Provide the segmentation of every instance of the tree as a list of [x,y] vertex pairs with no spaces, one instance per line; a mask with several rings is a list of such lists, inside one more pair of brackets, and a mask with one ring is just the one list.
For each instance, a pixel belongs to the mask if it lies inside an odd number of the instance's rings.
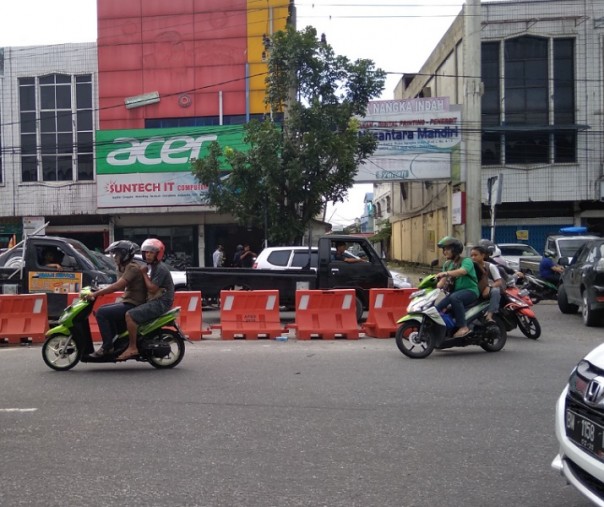
[[[252,121],[245,126],[246,151],[223,149],[214,142],[205,158],[194,161],[193,172],[198,180],[208,186],[208,201],[221,212],[231,213],[241,224],[253,225],[266,230],[270,244],[298,244],[311,220],[319,214],[327,202],[342,202],[352,184],[358,167],[377,147],[373,136],[360,130],[357,118],[364,115],[368,101],[380,94],[384,86],[385,72],[376,68],[372,60],[360,59],[353,62],[343,56],[336,55],[330,45],[318,39],[316,30],[310,26],[299,32],[290,27],[285,31],[276,32],[269,42],[266,102],[271,114],[263,121]],[[226,160],[232,169],[229,173],[222,172],[220,161]]]

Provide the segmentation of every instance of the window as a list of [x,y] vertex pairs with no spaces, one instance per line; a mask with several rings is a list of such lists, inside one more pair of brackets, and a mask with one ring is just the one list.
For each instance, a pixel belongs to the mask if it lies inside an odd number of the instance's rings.
[[280,250],[271,253],[267,259],[270,264],[277,266],[285,267],[288,265],[289,259],[291,252],[290,250]]
[[21,147],[22,181],[58,181],[93,180],[93,125],[92,102],[92,75],[73,76],[61,74],[52,74],[35,78],[19,78],[19,94],[21,129]]
[[[576,162],[577,129],[575,123],[575,83],[574,66],[575,56],[575,39],[552,39],[530,36],[523,36],[501,42],[487,42],[482,44],[481,70],[484,87],[481,110],[482,126],[482,165],[493,165],[505,163],[516,164],[561,163]],[[550,96],[554,96],[551,107]],[[550,67],[554,71],[550,77]]]

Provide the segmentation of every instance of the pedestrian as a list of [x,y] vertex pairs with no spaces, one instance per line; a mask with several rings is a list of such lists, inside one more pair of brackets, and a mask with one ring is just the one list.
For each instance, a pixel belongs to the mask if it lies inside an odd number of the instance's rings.
[[224,250],[223,245],[219,244],[213,254],[213,265],[216,269],[218,267],[222,267],[224,263]]
[[240,257],[241,267],[248,268],[253,267],[254,261],[257,256],[256,252],[251,251],[249,243],[244,243],[243,247],[243,251],[241,253]]
[[239,244],[240,245],[237,245],[233,259],[233,267],[242,267],[241,260],[241,255],[243,251],[243,245]]

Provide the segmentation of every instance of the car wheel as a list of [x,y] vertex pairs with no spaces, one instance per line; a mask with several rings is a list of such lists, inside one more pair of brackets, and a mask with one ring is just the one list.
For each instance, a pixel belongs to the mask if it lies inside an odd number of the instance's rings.
[[602,313],[598,311],[592,310],[590,304],[590,299],[587,290],[584,290],[582,296],[582,317],[584,325],[589,327],[596,326],[600,325],[602,320]]
[[564,314],[572,314],[577,313],[578,309],[577,305],[569,303],[565,288],[563,284],[559,286],[557,299],[559,310]]

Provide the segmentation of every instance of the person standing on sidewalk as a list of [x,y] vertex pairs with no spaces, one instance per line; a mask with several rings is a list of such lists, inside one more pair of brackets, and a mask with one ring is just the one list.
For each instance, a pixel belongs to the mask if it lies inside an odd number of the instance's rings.
[[213,254],[213,267],[217,268],[218,267],[222,267],[224,263],[224,250],[223,246],[219,244]]

